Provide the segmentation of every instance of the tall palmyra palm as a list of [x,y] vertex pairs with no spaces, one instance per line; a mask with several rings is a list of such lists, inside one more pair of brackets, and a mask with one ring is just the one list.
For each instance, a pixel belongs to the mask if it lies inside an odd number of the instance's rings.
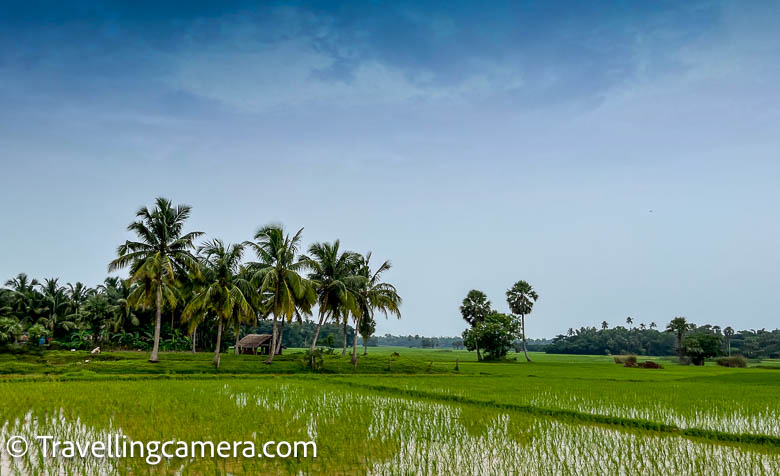
[[359,313],[360,311],[354,291],[359,285],[363,278],[355,274],[360,262],[360,255],[350,251],[340,251],[340,242],[337,240],[332,243],[315,243],[308,249],[308,255],[301,256],[300,260],[309,271],[308,278],[312,283],[316,292],[319,309],[319,316],[317,325],[311,345],[311,351],[315,349],[320,330],[327,316],[338,318],[343,316],[345,312]]
[[306,279],[301,277],[300,273],[305,267],[304,263],[296,260],[301,240],[302,228],[292,237],[285,233],[281,225],[272,224],[260,228],[254,236],[255,242],[246,242],[245,245],[252,248],[260,261],[246,265],[250,272],[252,285],[257,291],[260,301],[260,307],[264,312],[273,314],[272,340],[269,355],[265,363],[271,363],[280,346],[277,323],[280,318],[290,322],[297,313],[310,314],[312,306],[316,303],[317,297],[311,283]]
[[690,329],[690,325],[687,321],[685,317],[676,317],[667,325],[666,332],[673,333],[675,334],[677,343],[677,349],[678,355],[682,356],[682,340],[685,333]]
[[525,316],[531,313],[534,305],[538,298],[538,294],[528,282],[522,280],[515,283],[506,293],[508,305],[512,313],[520,316],[521,320],[521,326],[523,350],[526,359],[529,363],[531,360],[528,356],[526,343],[525,320]]
[[353,340],[352,361],[353,366],[357,367],[357,334],[361,328],[361,319],[367,319],[373,321],[375,311],[381,311],[387,319],[389,313],[401,319],[400,307],[402,300],[394,285],[381,281],[381,275],[392,267],[391,261],[385,261],[372,273],[370,266],[371,254],[370,250],[359,262],[358,275],[363,278],[357,293],[357,302],[361,312],[353,315],[355,319],[355,336]]
[[731,356],[731,340],[735,333],[734,329],[730,326],[729,326],[722,330],[724,331],[723,332],[726,344],[728,356]]
[[214,362],[219,369],[220,363],[220,353],[223,324],[232,320],[239,322],[251,322],[254,317],[254,312],[247,297],[252,291],[250,283],[239,276],[240,263],[243,251],[243,245],[226,245],[220,240],[215,239],[198,248],[198,252],[203,258],[202,271],[204,285],[195,294],[182,313],[182,320],[189,321],[211,312],[216,315],[218,324]]
[[190,232],[183,235],[183,226],[190,214],[191,207],[184,205],[173,206],[170,200],[160,197],[156,199],[154,210],[143,206],[136,214],[137,219],[126,228],[137,235],[139,241],[127,241],[117,248],[118,258],[109,263],[108,270],[112,272],[130,266],[130,282],[140,284],[131,297],[131,303],[136,306],[147,307],[153,304],[155,308],[155,325],[153,347],[149,362],[158,362],[162,307],[164,298],[173,309],[177,301],[175,286],[177,276],[185,275],[188,271],[197,270],[197,260],[190,251],[194,248],[194,240],[203,234],[202,232]]

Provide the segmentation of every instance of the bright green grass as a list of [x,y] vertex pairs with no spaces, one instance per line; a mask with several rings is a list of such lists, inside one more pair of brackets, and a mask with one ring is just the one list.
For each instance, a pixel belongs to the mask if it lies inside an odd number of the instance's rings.
[[[371,347],[356,371],[340,353],[326,356],[325,373],[313,373],[304,368],[301,350],[289,350],[272,365],[262,364],[262,357],[223,355],[221,370],[214,369],[209,354],[163,353],[159,364],[147,363],[147,353],[105,353],[95,357],[82,352],[53,352],[38,356],[0,356],[0,424],[7,423],[0,435],[56,432],[64,438],[92,438],[118,431],[138,441],[175,438],[182,440],[315,440],[318,446],[318,458],[291,460],[202,459],[166,461],[154,468],[155,472],[193,474],[513,474],[519,471],[531,474],[780,474],[780,371],[755,367],[744,369],[681,366],[662,358],[663,370],[627,368],[614,364],[610,357],[532,354],[532,364],[519,360],[500,363],[477,363],[474,355],[464,351]],[[143,460],[52,460],[30,457],[12,462],[0,450],[0,473],[16,469],[23,475],[57,471],[72,474],[150,472]]]

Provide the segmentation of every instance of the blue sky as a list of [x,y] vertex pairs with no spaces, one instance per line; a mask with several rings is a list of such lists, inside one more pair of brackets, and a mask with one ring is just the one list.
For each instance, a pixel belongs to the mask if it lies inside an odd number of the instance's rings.
[[262,224],[281,221],[290,229],[305,226],[305,243],[340,238],[345,247],[394,261],[390,275],[405,299],[402,321],[379,322],[378,332],[454,335],[463,331],[458,304],[471,287],[485,290],[499,309],[505,311],[504,290],[521,278],[535,285],[541,297],[528,324],[530,336],[552,336],[573,327],[626,321],[664,324],[678,314],[695,321],[746,328],[776,328],[780,306],[780,219],[776,208],[780,200],[780,37],[776,31],[779,2],[415,2],[293,2],[241,3],[189,2],[187,7],[153,3],[7,2],[0,8],[0,195],[3,206],[0,272],[3,280],[22,271],[37,277],[60,276],[62,281],[101,282],[135,210],[160,195],[194,206],[190,227],[234,243],[246,239]]

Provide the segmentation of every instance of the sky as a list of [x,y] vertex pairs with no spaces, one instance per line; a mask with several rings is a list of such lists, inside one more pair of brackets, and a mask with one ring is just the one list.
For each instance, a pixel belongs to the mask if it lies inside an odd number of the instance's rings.
[[485,291],[497,310],[506,312],[505,291],[518,279],[529,281],[540,295],[526,326],[528,337],[551,337],[582,326],[655,322],[661,327],[674,317],[743,329],[776,328],[780,319],[780,67],[779,2],[660,1],[482,2],[404,0],[363,2],[290,1],[278,2],[3,2],[0,12],[0,279],[19,274],[100,284],[136,210],[161,195],[194,207],[187,228],[230,242],[246,241],[263,223],[280,222],[292,231],[304,226],[304,244],[340,239],[343,247],[393,261],[387,277],[403,296],[402,319],[378,320],[377,334],[459,335],[466,325],[459,315],[459,303],[471,288]]

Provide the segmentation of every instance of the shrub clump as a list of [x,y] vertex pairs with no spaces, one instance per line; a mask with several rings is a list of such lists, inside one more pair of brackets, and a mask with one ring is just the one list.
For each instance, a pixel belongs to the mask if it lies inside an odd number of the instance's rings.
[[716,361],[719,366],[730,367],[743,368],[747,368],[747,359],[742,356],[732,356],[728,357],[722,357],[717,359]]
[[629,355],[615,356],[613,357],[616,364],[622,364],[627,367],[632,367],[636,366],[637,360],[636,355],[632,354],[627,354]]
[[638,366],[642,368],[653,369],[663,369],[663,366],[653,361],[647,361],[640,363]]
[[318,348],[313,351],[309,350],[306,351],[303,357],[304,364],[311,369],[315,371],[319,371],[323,369],[324,365],[324,353],[322,349]]

